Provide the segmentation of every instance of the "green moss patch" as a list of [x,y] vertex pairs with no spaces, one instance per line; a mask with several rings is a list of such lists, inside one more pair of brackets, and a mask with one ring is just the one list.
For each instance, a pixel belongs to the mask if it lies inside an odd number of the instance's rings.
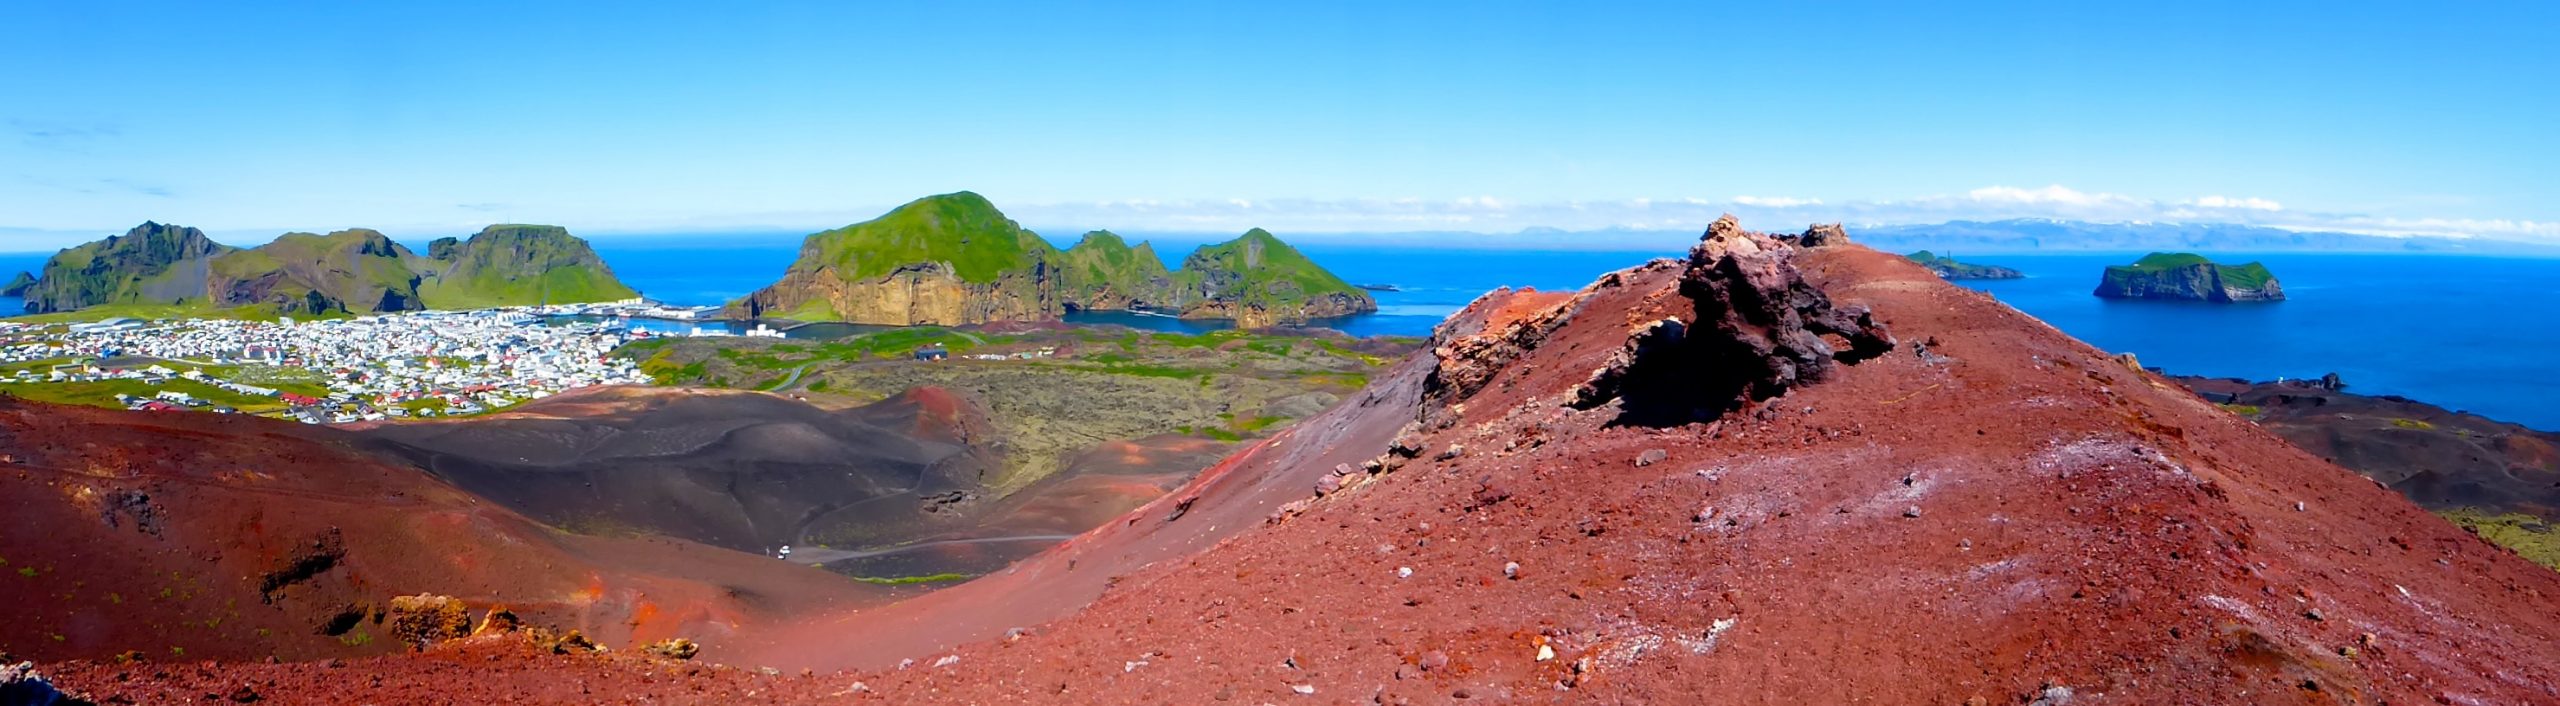
[[2437,513],[2449,521],[2493,543],[2516,552],[2528,560],[2560,571],[2560,529],[2545,519],[2522,513],[2495,514],[2478,509],[2461,508]]

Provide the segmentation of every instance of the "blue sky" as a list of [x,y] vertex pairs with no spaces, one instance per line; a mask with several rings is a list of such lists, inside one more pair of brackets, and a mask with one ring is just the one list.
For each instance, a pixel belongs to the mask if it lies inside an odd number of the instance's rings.
[[559,223],[584,233],[822,228],[868,217],[915,196],[968,188],[985,194],[1027,225],[1052,229],[1510,232],[1526,227],[1690,229],[1724,210],[1775,221],[1914,222],[2016,216],[2246,222],[2295,227],[2560,241],[2559,5],[2526,3],[1995,4],[1946,9],[1920,3],[1704,4],[1222,3],[1075,5],[848,3],[701,5],[502,3],[265,5],[29,2],[0,5],[0,248],[56,247],[154,219],[243,236],[364,226],[411,238],[457,233],[494,221]]

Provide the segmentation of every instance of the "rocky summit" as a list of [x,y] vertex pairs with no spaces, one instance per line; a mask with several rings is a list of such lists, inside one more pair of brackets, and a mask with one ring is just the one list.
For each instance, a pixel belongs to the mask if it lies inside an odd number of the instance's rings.
[[1227,242],[1204,246],[1189,254],[1180,270],[1168,270],[1148,242],[1132,246],[1109,230],[1087,233],[1076,245],[1063,251],[1006,217],[981,195],[960,192],[917,199],[873,220],[811,235],[781,280],[732,304],[731,313],[744,317],[898,325],[951,325],[1056,319],[1067,312],[1085,310],[1141,310],[1194,318],[1230,318],[1249,329],[1376,311],[1372,297],[1335,276],[1271,234],[1258,228]]
[[2238,265],[2221,265],[2193,253],[2150,253],[2132,264],[2107,267],[2094,294],[2103,298],[2202,301],[2216,303],[2279,301],[2285,298],[2279,282],[2264,265],[2254,262]]
[[616,300],[637,295],[618,281],[586,242],[555,226],[492,225],[466,242],[440,238],[423,258],[377,231],[355,228],[326,234],[288,233],[267,244],[245,249],[216,244],[196,228],[146,223],[126,233],[63,250],[47,262],[41,275],[23,287],[28,313],[66,312],[101,305],[157,305],[206,312],[244,308],[261,314],[326,315]]

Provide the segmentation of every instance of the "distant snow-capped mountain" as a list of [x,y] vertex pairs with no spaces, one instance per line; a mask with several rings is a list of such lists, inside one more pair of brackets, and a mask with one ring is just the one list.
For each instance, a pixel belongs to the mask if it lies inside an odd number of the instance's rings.
[[1954,221],[1936,224],[1873,225],[1849,228],[1853,239],[1877,248],[1897,251],[1922,250],[1978,252],[2079,250],[2096,251],[2151,250],[2236,251],[2307,250],[2365,252],[2463,252],[2489,254],[2560,254],[2560,248],[2505,241],[2436,237],[2396,237],[2334,232],[2299,231],[2259,226],[2218,223],[2137,222],[2105,223],[2032,218],[1991,221]]

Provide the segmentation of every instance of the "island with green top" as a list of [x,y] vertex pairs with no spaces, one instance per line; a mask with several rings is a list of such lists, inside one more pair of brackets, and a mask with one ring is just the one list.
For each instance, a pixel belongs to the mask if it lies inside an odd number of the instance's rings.
[[2199,301],[2221,303],[2282,301],[2285,296],[2278,281],[2269,269],[2257,262],[2224,266],[2194,253],[2155,253],[2140,258],[2133,264],[2107,267],[2094,294],[2102,298]]
[[1950,256],[1940,255],[1927,250],[1921,250],[1904,256],[1944,279],[1951,280],[2012,279],[2024,278],[2023,274],[2017,270],[2005,267],[1961,262]]
[[1054,320],[1073,310],[1125,310],[1155,312],[1179,317],[1233,319],[1244,328],[1262,328],[1377,310],[1373,298],[1258,227],[1230,241],[1197,248],[1178,270],[1168,268],[1148,242],[1134,245],[1108,230],[1090,232],[1064,251],[1008,218],[983,196],[965,191],[916,199],[872,220],[807,236],[799,255],[780,280],[733,303],[728,311],[739,318],[897,325],[959,325],[1006,321]]

